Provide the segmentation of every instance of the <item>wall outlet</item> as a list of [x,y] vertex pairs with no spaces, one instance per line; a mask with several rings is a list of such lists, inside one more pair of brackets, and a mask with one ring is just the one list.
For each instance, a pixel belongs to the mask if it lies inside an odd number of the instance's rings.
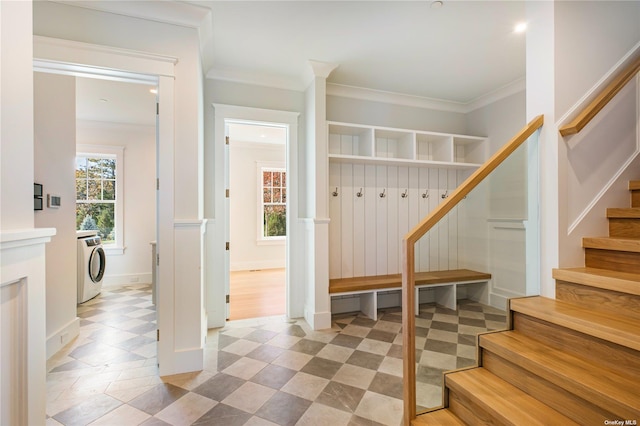
[[69,333],[67,332],[65,332],[60,335],[61,344],[66,344],[69,340]]

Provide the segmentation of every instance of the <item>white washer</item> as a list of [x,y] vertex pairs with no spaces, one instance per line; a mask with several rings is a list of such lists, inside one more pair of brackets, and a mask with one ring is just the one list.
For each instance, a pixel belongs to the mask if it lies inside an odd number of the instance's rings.
[[101,292],[102,282],[104,276],[106,263],[106,256],[102,246],[100,236],[86,236],[78,238],[78,250],[77,248],[78,266],[77,297],[77,303],[83,303],[96,296]]

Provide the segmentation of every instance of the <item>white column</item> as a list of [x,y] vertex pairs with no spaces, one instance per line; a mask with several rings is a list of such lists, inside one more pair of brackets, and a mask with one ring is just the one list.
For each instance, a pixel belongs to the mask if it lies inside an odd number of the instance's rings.
[[331,328],[331,320],[329,289],[329,222],[328,199],[328,167],[327,144],[326,103],[326,79],[338,65],[313,61],[309,61],[311,71],[310,80],[305,93],[306,107],[307,187],[307,202],[309,218],[307,224],[307,287],[305,307],[305,318],[312,328],[317,329]]
[[[527,2],[527,20],[529,24],[527,31],[526,58],[526,90],[527,94],[526,107],[527,122],[539,114],[544,114],[544,123],[538,142],[540,159],[539,163],[540,195],[540,247],[540,268],[541,294],[548,297],[554,297],[555,283],[551,275],[552,269],[558,267],[559,259],[559,202],[561,167],[559,163],[559,151],[565,146],[559,139],[557,127],[555,123],[555,23],[554,2]],[[538,252],[526,255],[537,256]]]

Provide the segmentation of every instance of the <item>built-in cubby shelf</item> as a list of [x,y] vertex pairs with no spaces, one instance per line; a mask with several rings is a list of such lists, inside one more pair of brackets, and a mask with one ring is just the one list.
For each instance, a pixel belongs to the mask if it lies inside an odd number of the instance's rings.
[[329,144],[329,161],[359,164],[374,164],[453,169],[473,169],[478,167],[486,160],[487,152],[487,138],[481,137],[371,126],[332,122],[328,122]]

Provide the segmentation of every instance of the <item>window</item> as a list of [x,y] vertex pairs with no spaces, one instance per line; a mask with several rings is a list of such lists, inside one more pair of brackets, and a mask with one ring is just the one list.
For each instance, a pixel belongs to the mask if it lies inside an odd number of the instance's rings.
[[82,152],[78,152],[76,158],[76,230],[96,230],[101,238],[106,252],[112,254],[122,254],[123,250],[122,219],[122,173],[123,163],[122,159],[123,147],[104,147],[84,146]]
[[262,204],[260,211],[262,224],[262,239],[284,239],[286,235],[286,172],[284,168],[265,168],[261,168]]

